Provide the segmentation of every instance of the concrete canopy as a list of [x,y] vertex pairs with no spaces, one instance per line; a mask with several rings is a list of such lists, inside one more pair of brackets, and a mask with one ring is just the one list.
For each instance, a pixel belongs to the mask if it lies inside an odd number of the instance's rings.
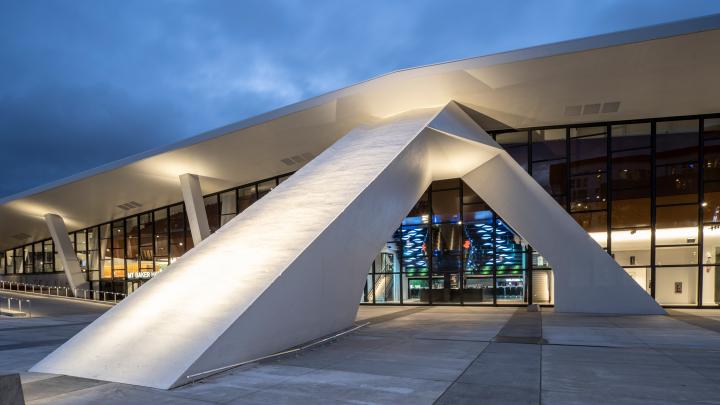
[[[203,191],[208,193],[296,170],[316,156],[353,128],[414,110],[440,107],[455,99],[485,130],[720,112],[720,75],[720,14],[707,17],[440,64],[398,71],[233,124],[163,148],[138,155],[41,187],[0,200],[0,250],[49,237],[43,218],[46,213],[56,213],[63,217],[70,232],[130,214],[182,201],[178,176],[186,172],[201,175]],[[573,115],[573,107],[620,102],[616,112]],[[117,206],[132,201],[142,206],[128,212]],[[282,160],[294,156],[302,158],[300,163],[286,164]]]

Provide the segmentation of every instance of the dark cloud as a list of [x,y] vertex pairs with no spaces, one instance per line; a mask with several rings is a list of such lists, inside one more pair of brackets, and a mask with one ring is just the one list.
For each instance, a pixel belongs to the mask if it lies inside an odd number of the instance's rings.
[[545,1],[338,1],[226,1],[210,0],[98,1],[94,0],[32,1],[11,0],[0,2],[0,160],[3,173],[0,183],[0,197],[5,196],[299,100],[396,69],[468,57],[702,15],[720,11],[719,3],[704,1]]

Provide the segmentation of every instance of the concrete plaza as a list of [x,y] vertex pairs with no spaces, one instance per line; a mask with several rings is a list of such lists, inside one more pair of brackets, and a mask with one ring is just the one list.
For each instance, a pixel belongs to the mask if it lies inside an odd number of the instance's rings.
[[[109,306],[62,299],[31,296],[34,319],[0,318],[0,372],[21,372],[25,399],[28,404],[294,404],[298,403],[409,404],[509,403],[526,404],[635,404],[720,403],[720,310],[670,310],[670,316],[591,316],[554,313],[550,308],[534,314],[518,308],[361,306],[356,323],[366,325],[335,340],[293,354],[246,365],[170,391],[79,378],[26,372],[27,369],[105,311]],[[149,337],[147,342],[127,343],[163,345]],[[0,296],[20,296],[0,291]]]

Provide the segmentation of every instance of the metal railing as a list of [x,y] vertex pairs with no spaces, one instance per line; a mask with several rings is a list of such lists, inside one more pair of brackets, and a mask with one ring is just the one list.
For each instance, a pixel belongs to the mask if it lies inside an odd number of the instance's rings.
[[[2,310],[2,303],[6,303],[7,310],[10,314],[14,311],[21,313],[23,313],[23,303],[25,303],[27,308],[26,317],[31,318],[32,316],[32,309],[31,300],[27,299],[23,299],[11,297],[0,297],[0,313]],[[15,311],[13,308],[13,302],[17,303]]]
[[0,290],[16,291],[55,297],[73,297],[76,299],[109,303],[110,302],[116,303],[127,297],[127,294],[83,289],[76,288],[72,289],[68,287],[60,286],[50,286],[17,282],[0,280]]

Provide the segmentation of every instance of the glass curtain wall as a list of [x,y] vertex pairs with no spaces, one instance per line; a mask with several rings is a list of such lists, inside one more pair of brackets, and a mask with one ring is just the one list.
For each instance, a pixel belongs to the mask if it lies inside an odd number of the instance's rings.
[[[497,140],[570,214],[628,273],[643,288],[664,306],[718,306],[720,302],[720,277],[715,276],[720,259],[720,119],[716,115],[697,118],[662,119],[553,128],[541,128],[494,134]],[[532,302],[552,302],[552,273],[546,260],[528,247],[531,253]],[[524,133],[528,141],[523,143]]]
[[[117,219],[113,221],[70,233],[69,237],[77,255],[81,270],[85,273],[91,289],[95,291],[130,293],[193,247],[183,202],[169,206]],[[205,205],[211,230],[214,232],[275,187],[282,181],[288,178],[290,173],[274,178],[204,196]],[[62,272],[63,268],[51,239],[47,239],[0,252],[0,275],[52,273]],[[399,287],[390,287],[389,292],[384,294],[383,302],[399,301]],[[396,286],[401,284],[397,279]]]

